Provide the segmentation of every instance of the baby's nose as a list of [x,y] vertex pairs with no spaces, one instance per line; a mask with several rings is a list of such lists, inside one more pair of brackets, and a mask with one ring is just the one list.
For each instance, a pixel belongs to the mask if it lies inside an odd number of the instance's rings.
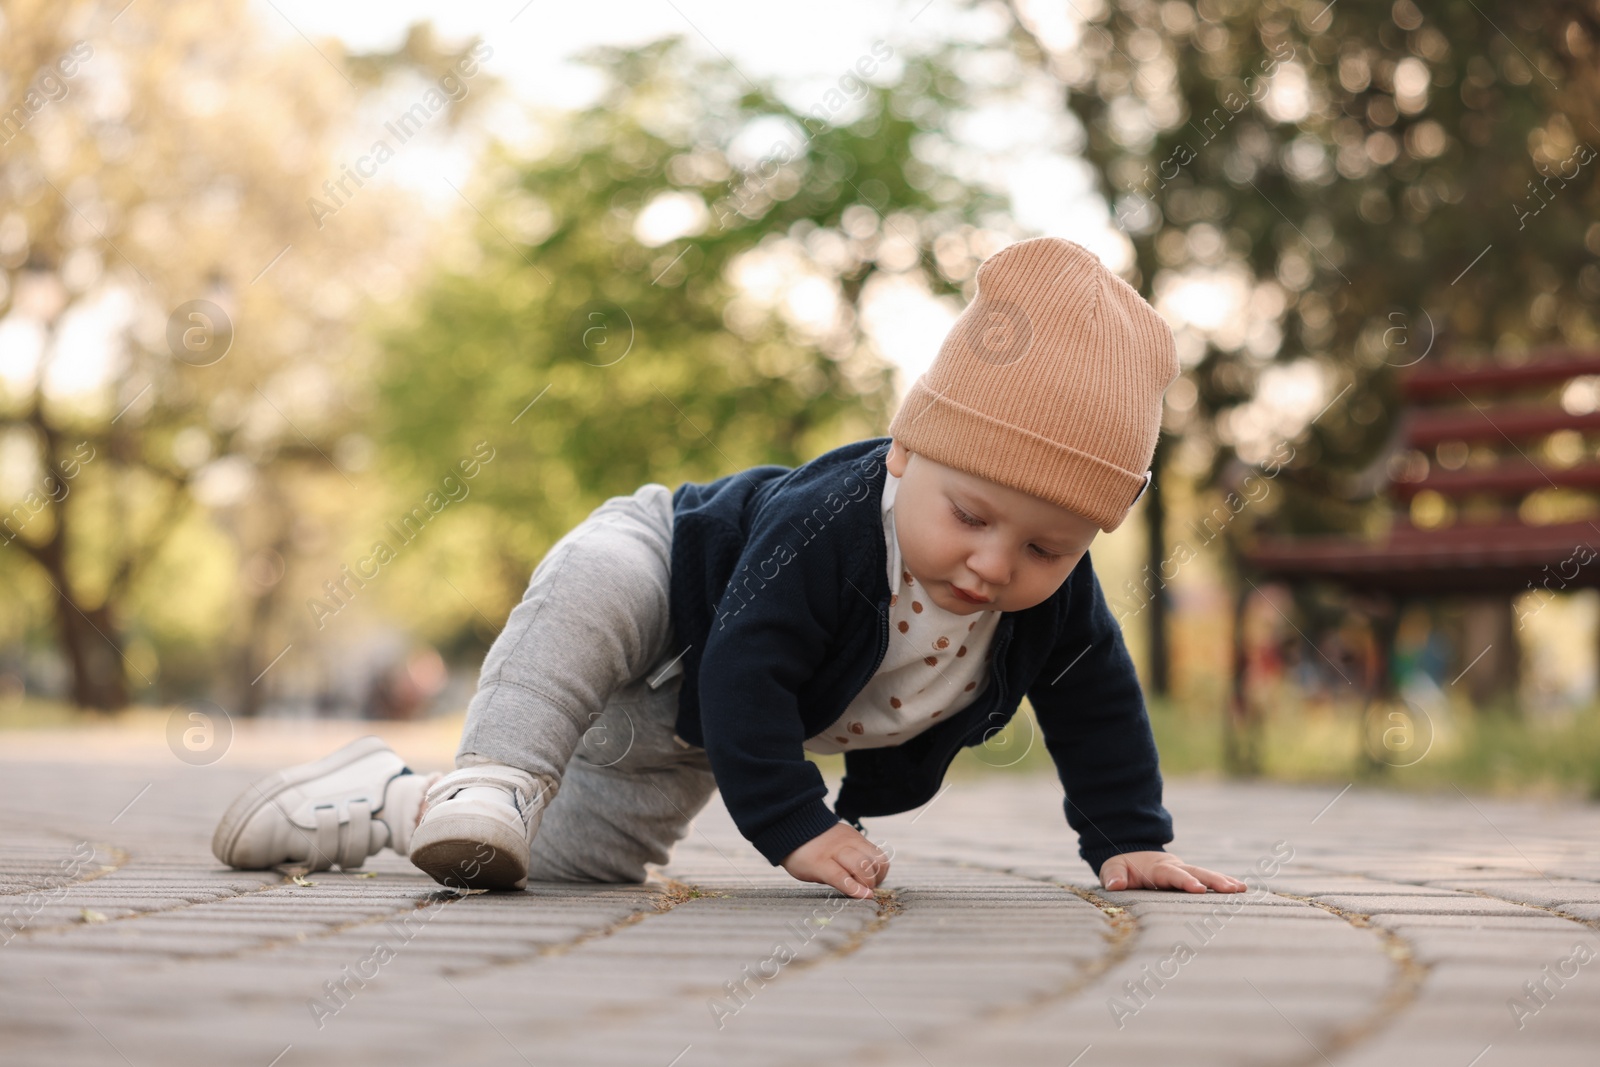
[[1011,575],[1011,568],[1003,556],[991,553],[985,553],[972,556],[968,562],[969,567],[978,578],[988,587],[987,592],[991,595],[1009,582]]

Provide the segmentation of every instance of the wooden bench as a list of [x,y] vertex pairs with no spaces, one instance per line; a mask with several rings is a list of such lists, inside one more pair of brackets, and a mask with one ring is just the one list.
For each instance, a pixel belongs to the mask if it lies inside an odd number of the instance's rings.
[[[1377,692],[1365,694],[1370,704],[1397,705],[1392,668],[1395,632],[1405,604],[1412,599],[1468,596],[1510,598],[1529,592],[1555,593],[1600,586],[1600,566],[1588,566],[1600,553],[1600,518],[1576,514],[1561,522],[1560,508],[1592,511],[1590,494],[1600,492],[1600,467],[1586,436],[1600,433],[1600,353],[1545,349],[1518,364],[1451,365],[1440,362],[1403,372],[1398,382],[1402,405],[1387,447],[1360,483],[1374,485],[1394,503],[1393,525],[1373,538],[1337,534],[1294,537],[1260,536],[1236,556],[1241,576],[1235,614],[1228,752],[1235,770],[1248,773],[1259,768],[1252,749],[1259,724],[1251,706],[1241,629],[1249,598],[1263,582],[1332,584],[1367,601],[1379,657]],[[1530,507],[1530,497],[1551,490],[1577,497]]]

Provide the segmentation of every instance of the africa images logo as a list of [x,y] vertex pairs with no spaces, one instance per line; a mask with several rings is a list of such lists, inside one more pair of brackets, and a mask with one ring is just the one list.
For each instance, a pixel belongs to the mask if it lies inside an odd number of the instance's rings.
[[992,365],[1003,366],[1019,361],[1030,349],[1033,336],[1031,319],[1021,307],[1007,299],[985,300],[983,307],[962,326],[963,335],[962,340],[981,360]]

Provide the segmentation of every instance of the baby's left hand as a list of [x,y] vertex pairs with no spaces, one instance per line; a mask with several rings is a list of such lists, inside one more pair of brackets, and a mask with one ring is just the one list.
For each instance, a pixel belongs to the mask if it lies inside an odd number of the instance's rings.
[[1209,888],[1222,893],[1242,892],[1249,888],[1242,881],[1202,867],[1186,864],[1172,854],[1160,851],[1136,851],[1113,856],[1102,864],[1099,875],[1103,888],[1114,891],[1136,889],[1171,889],[1203,894]]

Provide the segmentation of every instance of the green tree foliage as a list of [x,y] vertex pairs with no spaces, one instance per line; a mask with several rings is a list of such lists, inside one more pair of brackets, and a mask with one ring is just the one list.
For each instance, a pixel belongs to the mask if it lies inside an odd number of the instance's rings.
[[[473,228],[466,267],[443,268],[406,314],[384,331],[387,361],[380,386],[380,435],[400,479],[429,484],[486,440],[497,456],[467,505],[495,530],[494,607],[472,598],[490,616],[514,603],[542,551],[607,496],[630,493],[648,481],[708,480],[761,462],[793,465],[849,440],[883,432],[890,414],[892,373],[867,340],[859,315],[863,294],[877,274],[919,277],[933,295],[959,294],[985,253],[980,223],[1003,228],[997,196],[938,173],[918,156],[942,140],[968,89],[948,74],[949,56],[904,57],[905,75],[889,89],[851,79],[809,108],[799,109],[721,63],[697,60],[678,37],[633,50],[599,49],[585,59],[606,77],[595,105],[557,122],[546,150],[530,160],[496,151],[479,183],[462,193]],[[652,236],[651,219],[684,219],[670,241]],[[891,50],[881,43],[857,70],[877,69]],[[783,294],[802,280],[800,312]]]
[[1199,0],[1115,0],[1095,7],[1072,49],[1053,49],[1026,18],[1018,21],[1019,46],[1059,75],[1110,203],[1136,249],[1139,280],[1149,294],[1190,270],[1244,269],[1257,330],[1228,328],[1179,339],[1190,383],[1169,394],[1168,428],[1215,450],[1209,480],[1215,483],[1233,456],[1260,463],[1280,429],[1264,423],[1251,403],[1269,366],[1308,359],[1323,367],[1328,398],[1353,385],[1301,438],[1285,482],[1297,487],[1275,521],[1288,530],[1350,528],[1359,521],[1375,480],[1355,476],[1379,455],[1391,432],[1396,371],[1421,359],[1511,357],[1538,345],[1593,345],[1600,288],[1599,160],[1600,97],[1595,90],[1600,21],[1593,4],[1493,2],[1420,6],[1410,0]]
[[[1206,489],[1239,490],[1248,464],[1268,463],[1277,490],[1225,528],[1223,546],[1235,548],[1265,519],[1282,532],[1356,531],[1387,521],[1387,505],[1377,497],[1397,442],[1395,374],[1425,358],[1516,358],[1533,346],[1594,343],[1600,282],[1595,145],[1600,145],[1597,9],[1578,2],[1523,4],[1499,0],[1422,7],[1410,0],[1097,0],[1073,9],[1079,23],[1039,22],[1033,5],[1014,4],[1016,48],[1058,77],[1114,216],[1136,250],[1135,284],[1157,301],[1184,278],[1232,279],[1243,310],[1225,321],[1178,330],[1185,377],[1169,392],[1165,429],[1154,458],[1157,488],[1147,508],[1147,581],[1157,588],[1147,604],[1152,690],[1167,690],[1164,577],[1172,574],[1161,484],[1180,440],[1186,467]],[[1314,368],[1333,402],[1322,413],[1279,411],[1262,387],[1270,372]],[[1279,473],[1285,440],[1293,439],[1293,459]]]
[[[296,488],[322,477],[347,484],[330,459],[351,434],[366,377],[359,372],[357,313],[367,291],[403,284],[405,218],[385,190],[367,189],[321,226],[305,205],[339,169],[335,154],[363,92],[334,63],[338,48],[274,43],[251,26],[243,0],[114,6],[35,0],[6,4],[0,15],[0,323],[9,339],[0,390],[0,449],[6,496],[0,507],[0,641],[50,643],[60,655],[74,703],[106,711],[157,692],[161,653],[180,647],[195,669],[188,680],[257,696],[248,683],[284,645],[268,624],[289,558]],[[415,70],[429,80],[461,58],[415,31],[397,54],[359,57],[353,62],[367,91]]]

